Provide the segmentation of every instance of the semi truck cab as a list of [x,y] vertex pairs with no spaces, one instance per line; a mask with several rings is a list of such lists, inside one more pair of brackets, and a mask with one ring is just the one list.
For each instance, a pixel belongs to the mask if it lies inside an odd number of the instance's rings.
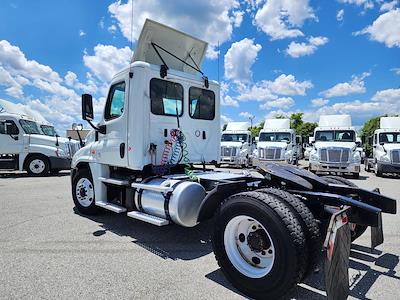
[[381,117],[380,122],[380,128],[375,131],[372,138],[373,152],[373,157],[365,160],[365,168],[367,171],[374,170],[377,176],[381,176],[385,173],[400,173],[400,117]]
[[259,164],[274,161],[279,161],[294,164],[296,163],[298,158],[297,155],[300,150],[296,142],[297,138],[294,130],[290,128],[290,119],[267,119],[264,124],[264,128],[260,131],[256,154],[255,164]]
[[221,155],[220,164],[226,164],[238,166],[243,166],[247,167],[251,162],[251,156],[253,151],[253,147],[254,143],[252,138],[251,133],[248,129],[250,125],[246,122],[230,122],[222,133],[221,140]]
[[314,132],[314,137],[313,148],[310,153],[309,160],[309,170],[313,172],[333,172],[339,174],[352,174],[354,178],[359,178],[361,160],[361,156],[356,146],[356,133],[355,129],[351,124],[351,115],[324,115],[320,116],[319,125]]

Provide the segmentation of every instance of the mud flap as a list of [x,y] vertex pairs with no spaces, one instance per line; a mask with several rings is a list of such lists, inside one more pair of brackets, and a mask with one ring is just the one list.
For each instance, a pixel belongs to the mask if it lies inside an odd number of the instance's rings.
[[327,295],[327,299],[338,300],[347,299],[349,292],[349,276],[348,272],[351,241],[351,234],[346,212],[350,207],[345,207],[332,215],[328,229],[327,235],[324,243],[324,247],[326,251],[325,266],[325,287]]
[[383,214],[379,213],[378,220],[378,226],[374,227],[371,227],[371,250],[378,246],[378,245],[382,244],[384,240],[383,233],[382,219],[382,215]]

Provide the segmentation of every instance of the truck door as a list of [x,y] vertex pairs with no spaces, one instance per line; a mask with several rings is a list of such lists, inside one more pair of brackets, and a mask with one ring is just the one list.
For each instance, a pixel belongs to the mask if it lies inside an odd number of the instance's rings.
[[107,99],[104,112],[104,120],[99,124],[106,126],[106,134],[99,134],[99,141],[96,148],[98,160],[102,163],[114,166],[127,167],[127,128],[128,112],[127,108],[128,96],[128,87],[129,79],[124,78],[115,82],[111,85]]
[[20,134],[20,131],[14,120],[8,119],[0,120],[0,154],[18,154],[22,151],[23,147],[23,143],[22,134]]

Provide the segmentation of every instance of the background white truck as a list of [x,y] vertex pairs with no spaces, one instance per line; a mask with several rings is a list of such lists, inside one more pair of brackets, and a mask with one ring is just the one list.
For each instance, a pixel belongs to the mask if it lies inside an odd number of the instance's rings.
[[375,131],[373,136],[371,139],[371,143],[373,147],[373,157],[365,159],[365,170],[368,171],[374,170],[377,176],[381,176],[385,173],[400,173],[400,117],[380,117],[380,127]]
[[302,147],[301,140],[297,143],[295,130],[290,128],[290,119],[266,119],[264,125],[264,126],[259,135],[259,140],[257,144],[256,158],[254,160],[255,165],[262,163],[274,161],[281,161],[296,164],[299,156],[300,156]]
[[50,172],[55,172],[70,169],[71,160],[73,155],[80,147],[79,142],[74,141],[70,141],[66,138],[62,138],[57,136],[45,135],[36,121],[38,112],[33,115],[26,115],[26,110],[21,110],[19,106],[4,100],[0,100],[0,169],[26,171],[32,175],[44,175]]
[[360,152],[356,150],[356,132],[354,127],[352,127],[351,119],[351,115],[321,115],[319,121],[318,127],[314,130],[314,146],[309,157],[309,170],[313,172],[333,172],[339,174],[352,174],[354,178],[359,178],[361,159]]
[[221,138],[221,152],[219,164],[227,164],[237,166],[241,166],[246,167],[250,165],[251,161],[251,156],[253,151],[254,145],[251,134],[249,130],[249,123],[245,122],[230,122],[222,133]]

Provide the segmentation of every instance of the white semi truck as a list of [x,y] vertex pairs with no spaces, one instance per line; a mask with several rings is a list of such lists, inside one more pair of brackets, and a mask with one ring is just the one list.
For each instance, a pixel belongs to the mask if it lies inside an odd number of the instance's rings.
[[[272,164],[260,168],[257,177],[248,172],[236,173],[207,170],[205,166],[218,160],[220,153],[220,96],[218,83],[207,79],[201,71],[201,63],[206,52],[207,43],[153,21],[146,20],[137,44],[131,64],[113,77],[100,124],[93,124],[93,112],[92,95],[82,94],[82,117],[90,123],[95,130],[95,135],[73,157],[71,177],[73,202],[80,214],[95,214],[104,209],[158,226],[174,224],[191,228],[214,216],[215,223],[211,239],[216,258],[223,272],[234,286],[252,298],[281,298],[312,272],[321,257],[321,248],[326,249],[325,279],[329,299],[345,299],[348,293],[348,267],[350,247],[350,227],[348,221],[376,227],[372,247],[381,243],[383,236],[380,220],[382,212],[396,213],[396,201],[378,194],[342,184],[331,185],[322,178],[293,166]],[[150,232],[158,228],[140,227]],[[353,206],[357,214],[353,216]]]
[[219,164],[226,164],[230,165],[246,167],[251,164],[251,158],[254,146],[254,142],[252,138],[251,133],[249,129],[250,126],[248,122],[230,122],[222,133],[221,138],[221,156]]
[[314,132],[314,146],[309,157],[309,170],[313,172],[333,172],[337,174],[350,174],[355,178],[359,177],[361,160],[361,156],[358,150],[357,152],[356,137],[356,132],[354,127],[352,127],[351,119],[351,115],[321,115],[318,126]]
[[254,160],[254,164],[257,165],[267,162],[277,161],[290,163],[295,165],[301,153],[301,140],[298,145],[295,130],[290,128],[290,119],[266,119],[263,128],[260,132],[259,136],[259,140],[257,144],[256,158]]
[[385,173],[400,173],[400,117],[380,117],[380,127],[374,133],[372,139],[373,153],[373,157],[365,160],[365,170],[369,171],[373,170],[377,176],[381,176]]
[[62,170],[66,170],[70,169],[71,161],[73,155],[80,147],[80,143],[56,136],[45,135],[34,117],[30,115],[23,114],[19,107],[10,102],[4,100],[0,100],[0,169],[5,170],[17,170],[21,171],[26,170],[29,174],[37,176],[43,176],[50,172],[54,173]]

